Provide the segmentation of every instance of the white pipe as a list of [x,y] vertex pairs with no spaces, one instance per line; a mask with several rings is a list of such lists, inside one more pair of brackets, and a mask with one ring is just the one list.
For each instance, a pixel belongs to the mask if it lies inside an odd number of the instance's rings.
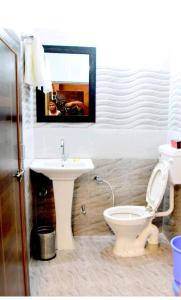
[[169,204],[169,209],[167,211],[161,212],[157,212],[155,215],[155,217],[162,217],[167,216],[171,214],[174,208],[174,185],[172,184],[170,184],[170,193],[169,202],[170,206]]
[[115,206],[115,202],[113,190],[109,182],[105,180],[102,179],[102,181],[108,185],[111,191],[112,195],[112,206],[114,207]]
[[139,236],[135,241],[136,245],[137,243],[137,247],[139,247],[144,248],[147,241],[148,241],[149,244],[157,245],[159,241],[159,231],[157,227],[151,223],[142,231],[142,232]]
[[159,231],[157,227],[155,225],[151,224],[149,224],[153,226],[149,226],[149,230],[148,243],[153,245],[157,245],[159,242]]

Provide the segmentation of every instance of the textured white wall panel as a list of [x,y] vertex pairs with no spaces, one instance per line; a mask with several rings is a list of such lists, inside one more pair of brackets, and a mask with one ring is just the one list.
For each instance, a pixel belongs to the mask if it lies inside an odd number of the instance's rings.
[[97,68],[97,87],[96,91],[97,105],[97,121],[96,125],[100,127],[126,129],[133,129],[137,128],[142,129],[167,129],[168,119],[169,80],[169,73],[160,71],[138,70],[120,70],[104,68]]
[[[64,123],[57,124],[49,123],[35,123],[35,127],[53,127],[80,128],[96,127],[120,129],[160,129],[167,130],[168,126],[168,111],[169,89],[169,73],[165,71],[151,70],[123,70],[97,67],[96,86],[96,124]],[[34,119],[36,116],[35,111],[34,113]]]
[[170,85],[169,105],[169,118],[168,122],[169,130],[169,138],[181,139],[181,73],[177,72],[179,73],[173,74],[171,72]]
[[56,157],[60,155],[59,150],[60,139],[64,138],[66,145],[67,154],[71,156],[77,156],[101,158],[137,157],[154,158],[158,156],[157,149],[160,144],[165,143],[167,139],[168,117],[169,83],[169,73],[165,71],[119,69],[97,67],[96,90],[96,123],[73,123],[37,123],[35,122],[35,157]]

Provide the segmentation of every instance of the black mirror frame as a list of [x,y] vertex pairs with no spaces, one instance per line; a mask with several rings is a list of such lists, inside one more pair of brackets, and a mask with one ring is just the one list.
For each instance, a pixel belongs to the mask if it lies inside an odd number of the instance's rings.
[[43,92],[43,88],[42,87],[40,91],[37,87],[36,90],[36,104],[37,122],[73,122],[96,122],[96,86],[96,48],[94,47],[90,47],[68,46],[46,45],[43,45],[45,54],[46,53],[57,53],[80,54],[88,54],[89,56],[89,115],[87,116],[49,116],[45,115],[45,97]]

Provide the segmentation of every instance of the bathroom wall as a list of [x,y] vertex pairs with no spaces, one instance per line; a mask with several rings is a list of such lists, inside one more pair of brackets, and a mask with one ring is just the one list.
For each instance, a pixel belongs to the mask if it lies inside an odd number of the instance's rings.
[[[97,50],[96,65],[96,124],[60,124],[36,123],[36,114],[34,122],[35,144],[35,157],[58,157],[60,139],[64,137],[67,154],[71,156],[90,156],[94,158],[110,158],[132,157],[137,158],[141,157],[154,159],[158,157],[158,145],[167,142],[169,86],[170,58],[168,33],[170,29],[168,22],[170,15],[170,6],[164,2],[164,14],[163,10],[163,2],[146,1],[115,1],[107,0],[103,8],[101,2],[87,1],[87,4],[80,0],[76,4],[68,0],[63,5],[64,14],[61,14],[59,26],[39,27],[35,28],[33,34],[39,36],[43,44],[58,45],[95,46]],[[67,22],[67,12],[69,12],[69,22]],[[55,18],[50,22],[55,24]],[[74,8],[76,14],[72,13]]]
[[[111,38],[112,50],[110,45],[104,37],[98,35],[93,38],[90,34],[90,39],[80,32],[76,40],[72,32],[37,29],[36,32],[40,37],[43,44],[52,44],[96,46],[97,50],[96,87],[96,124],[66,124],[36,123],[36,114],[34,122],[35,144],[35,157],[55,157],[59,156],[59,147],[60,139],[64,137],[66,147],[67,155],[76,156],[103,158],[137,157],[154,158],[158,157],[158,145],[166,142],[167,135],[168,113],[169,83],[169,68],[167,58],[167,54],[156,57],[149,51],[149,55],[145,56],[141,59],[136,50],[131,54],[126,55],[122,49],[127,47],[127,45],[123,47],[120,39],[115,34],[115,39]],[[134,147],[130,147],[130,140],[134,143]],[[142,43],[139,50],[143,53]],[[101,39],[102,43],[98,40],[98,36]]]
[[[157,160],[149,159],[125,159],[110,159],[94,160],[95,169],[92,171],[79,177],[75,182],[72,217],[72,226],[74,235],[104,235],[111,234],[111,231],[105,223],[103,216],[103,211],[113,205],[113,196],[114,198],[115,205],[145,205],[145,201],[146,189],[150,174]],[[109,186],[105,182],[101,183],[97,183],[95,179],[96,174],[100,176],[111,185],[112,193]],[[84,206],[86,214],[82,214],[81,209],[82,206]],[[161,226],[158,219],[157,221],[157,225]]]
[[[145,44],[141,44],[134,49],[132,44],[132,52],[128,50],[122,30],[119,37],[116,33],[114,38],[108,33],[111,38],[110,42],[101,35],[85,35],[80,31],[76,36],[70,29],[55,30],[38,28],[35,32],[40,36],[42,44],[96,46],[97,52],[96,85],[96,123],[75,124],[67,123],[36,123],[36,112],[34,104],[34,157],[39,158],[50,157],[55,158],[60,157],[60,140],[64,138],[66,155],[77,157],[90,157],[94,160],[95,170],[83,175],[75,181],[74,196],[72,215],[72,227],[75,235],[83,235],[110,234],[110,231],[104,221],[103,216],[104,209],[112,205],[112,195],[109,187],[104,184],[97,184],[94,179],[95,175],[100,175],[112,185],[116,204],[144,204],[146,189],[149,177],[158,157],[158,146],[166,142],[167,138],[169,83],[169,71],[166,51],[161,55],[149,52],[145,57]],[[50,218],[53,223],[54,217],[53,196],[50,189],[51,204],[41,199],[37,200],[38,214],[40,222],[49,222]],[[81,205],[85,205],[86,214],[81,214]],[[47,214],[47,220],[42,216]],[[132,33],[130,38],[135,40]],[[153,41],[148,41],[150,46]],[[130,54],[125,54],[127,49]]]
[[[58,29],[35,28],[33,34],[39,35],[43,44],[49,44],[93,46],[97,47],[96,92],[96,124],[70,124],[36,123],[36,112],[34,100],[33,118],[34,158],[55,157],[60,157],[60,139],[65,138],[65,149],[67,156],[86,157],[91,157],[95,165],[94,171],[83,175],[75,181],[73,208],[73,228],[74,234],[108,234],[109,230],[104,222],[102,213],[105,208],[111,205],[111,193],[107,185],[102,184],[98,185],[94,179],[94,175],[99,175],[110,182],[115,194],[116,204],[143,204],[148,180],[152,169],[158,158],[158,146],[167,142],[169,87],[169,74],[168,19],[167,10],[163,10],[161,3],[149,4],[141,0],[141,9],[135,2],[121,1],[121,9],[115,6],[113,11],[112,1],[106,1],[104,8],[100,10],[93,8],[92,4],[86,7],[86,14],[76,10],[76,14],[71,15],[71,22],[67,22],[66,14],[62,14]],[[44,215],[43,208],[45,204],[42,199],[41,204],[37,203],[39,210],[39,216]],[[80,213],[81,204],[86,206],[86,216]],[[53,213],[53,205],[48,211]]]
[[168,117],[169,76],[169,72],[165,70],[135,69],[127,69],[105,68],[97,66],[96,87],[96,124],[66,124],[36,123],[36,118],[34,123],[35,141],[35,157],[59,157],[60,138],[64,138],[67,155],[88,157],[105,158],[135,157],[154,158],[158,157],[158,146],[166,141]]

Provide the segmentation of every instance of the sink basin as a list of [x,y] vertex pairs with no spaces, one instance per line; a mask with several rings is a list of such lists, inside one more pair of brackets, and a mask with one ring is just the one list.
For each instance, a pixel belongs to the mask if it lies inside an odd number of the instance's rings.
[[72,203],[74,187],[74,180],[82,174],[94,169],[94,166],[91,159],[70,158],[64,161],[60,159],[35,159],[32,163],[30,167],[32,170],[41,173],[50,178],[53,182],[54,197],[55,203],[56,225],[56,249],[61,250],[67,249],[68,250],[74,249],[74,240],[71,227],[72,211]]
[[31,169],[37,172],[38,172],[42,173],[48,177],[53,180],[67,179],[71,179],[73,180],[75,179],[87,171],[91,170],[95,167],[94,166],[91,159],[87,158],[88,159],[73,158],[69,158],[64,161],[60,159],[35,159],[31,165]]

